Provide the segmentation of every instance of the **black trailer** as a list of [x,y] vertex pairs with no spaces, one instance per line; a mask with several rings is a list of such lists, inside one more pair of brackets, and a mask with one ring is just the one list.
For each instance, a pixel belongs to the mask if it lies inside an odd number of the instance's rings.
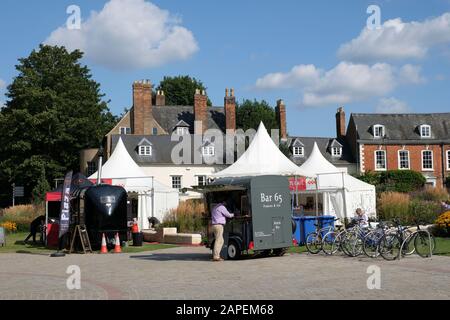
[[224,231],[224,244],[222,256],[231,259],[237,259],[244,253],[249,253],[250,250],[265,255],[273,254],[279,256],[283,255],[292,244],[292,222],[289,183],[287,178],[282,176],[257,176],[257,177],[223,178],[216,180],[211,184],[195,190],[203,193],[207,212],[206,216],[209,220],[207,231],[208,239],[207,246],[212,249],[214,244],[214,237],[211,231],[211,211],[220,199],[225,196],[227,200],[227,209],[236,215],[233,219],[228,219]]

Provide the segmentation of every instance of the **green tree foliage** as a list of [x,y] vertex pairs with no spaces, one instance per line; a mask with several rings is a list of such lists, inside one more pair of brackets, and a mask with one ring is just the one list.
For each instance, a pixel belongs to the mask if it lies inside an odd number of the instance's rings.
[[425,184],[426,180],[424,176],[420,173],[415,171],[409,170],[391,170],[387,171],[372,173],[374,172],[368,172],[358,178],[361,180],[376,186],[378,192],[388,191],[405,192],[410,192],[415,191],[422,188]]
[[18,75],[8,87],[6,107],[0,111],[0,182],[7,185],[13,182],[24,184],[28,196],[38,183],[44,184],[41,172],[45,172],[45,180],[62,177],[67,170],[72,169],[76,171],[79,167],[79,151],[85,148],[98,147],[105,134],[113,127],[117,120],[109,111],[106,102],[102,101],[103,96],[100,92],[100,85],[93,80],[89,69],[79,63],[83,55],[79,50],[69,52],[63,47],[41,45],[38,50],[33,50],[27,58],[19,59],[19,63],[16,67]]
[[253,129],[257,129],[261,121],[262,121],[269,132],[269,134],[271,129],[280,129],[276,117],[275,111],[265,100],[259,101],[255,100],[251,101],[252,100],[245,99],[241,104],[237,104],[236,113],[236,123],[237,127],[244,130]]
[[[187,76],[179,76],[171,77],[167,76],[162,80],[156,90],[163,90],[166,98],[166,104],[171,105],[190,106],[194,105],[194,97],[196,89],[205,90],[207,89],[201,81],[194,78],[186,75]],[[211,101],[208,98],[208,106],[212,105]]]
[[38,205],[44,202],[45,198],[45,193],[49,191],[50,191],[51,188],[48,182],[45,174],[45,170],[43,169],[40,177],[32,191],[32,199],[34,203]]

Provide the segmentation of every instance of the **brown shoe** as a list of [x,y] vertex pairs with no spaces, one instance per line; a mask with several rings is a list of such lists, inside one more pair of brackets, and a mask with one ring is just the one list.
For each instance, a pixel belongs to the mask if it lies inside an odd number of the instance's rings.
[[216,262],[224,261],[224,259],[222,258],[213,258],[213,261]]

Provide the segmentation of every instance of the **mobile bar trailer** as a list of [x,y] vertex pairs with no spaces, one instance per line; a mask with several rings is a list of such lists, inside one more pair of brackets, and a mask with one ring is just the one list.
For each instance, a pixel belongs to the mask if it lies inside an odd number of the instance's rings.
[[281,176],[270,176],[243,177],[235,178],[220,178],[208,185],[190,189],[204,195],[205,209],[205,217],[208,221],[207,228],[207,247],[212,249],[215,241],[211,226],[211,216],[212,210],[220,200],[225,199],[227,210],[234,214],[234,218],[228,219],[224,229],[224,245],[221,253],[222,257],[232,260],[239,259],[242,254],[248,254],[250,250],[263,255],[270,255],[281,256],[285,254],[288,248],[292,246],[293,230],[291,211],[291,201],[288,178]]

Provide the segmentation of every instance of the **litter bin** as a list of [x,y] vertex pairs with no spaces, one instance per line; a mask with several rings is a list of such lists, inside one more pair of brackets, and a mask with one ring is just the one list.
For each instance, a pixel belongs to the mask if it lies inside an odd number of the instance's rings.
[[306,244],[306,239],[309,234],[316,231],[316,226],[314,225],[318,222],[320,223],[319,217],[313,216],[304,216],[302,217],[301,218],[301,234],[300,243],[302,244]]
[[139,247],[143,246],[143,233],[141,232],[137,232],[139,233],[133,233],[132,236],[133,242],[133,246]]

